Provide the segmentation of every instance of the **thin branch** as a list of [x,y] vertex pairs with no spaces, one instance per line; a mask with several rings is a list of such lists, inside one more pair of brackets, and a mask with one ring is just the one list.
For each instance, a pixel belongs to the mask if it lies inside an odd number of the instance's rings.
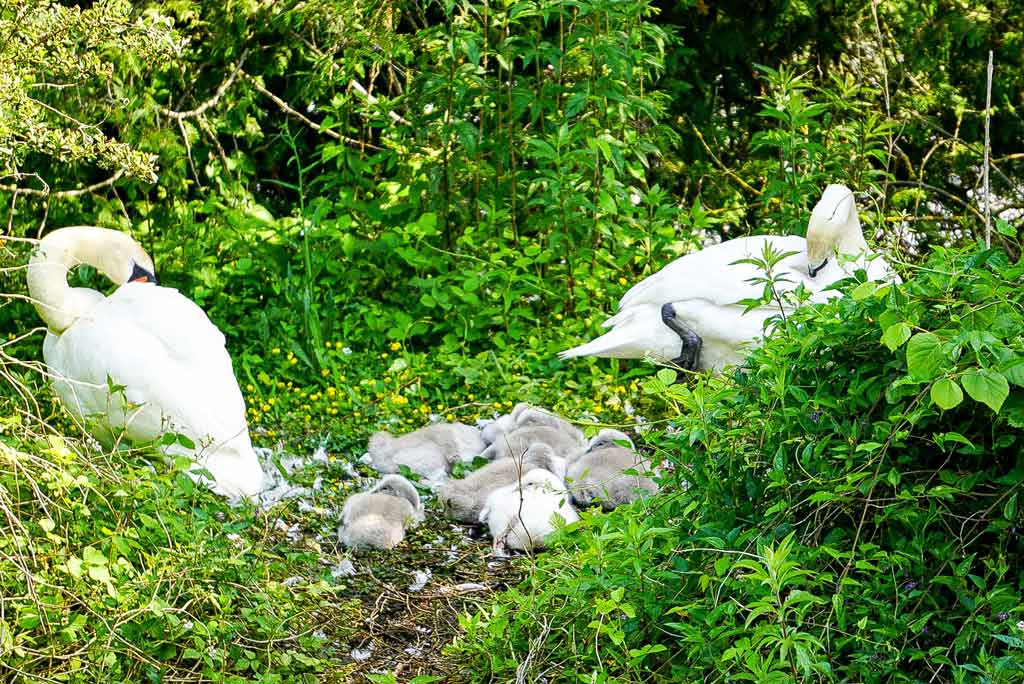
[[123,169],[118,171],[111,177],[83,188],[71,190],[51,191],[49,189],[41,190],[30,188],[24,188],[16,186],[0,185],[0,191],[11,192],[11,193],[53,198],[70,198],[82,196],[113,185],[117,181],[124,175],[125,171]]
[[[350,87],[355,90],[366,99],[368,103],[376,105],[379,101],[375,96],[368,92],[366,88],[353,79],[350,82]],[[389,109],[388,116],[396,123],[400,123],[406,125],[411,125],[409,121],[405,119],[399,114]]]
[[331,129],[324,128],[295,109],[275,94],[268,90],[253,77],[245,72],[240,73],[252,84],[255,89],[276,104],[281,110],[295,118],[317,132],[354,146],[367,148],[377,151],[384,151],[384,149],[371,143],[358,140],[344,136]]
[[189,118],[193,118],[201,115],[206,111],[217,104],[226,92],[236,80],[247,57],[248,53],[248,48],[242,52],[237,63],[229,76],[217,89],[212,97],[193,110],[183,112],[179,112],[160,107],[159,111],[166,116],[179,121]]
[[985,200],[985,232],[986,248],[991,248],[991,205],[989,175],[989,165],[991,144],[990,139],[991,99],[993,76],[993,51],[990,50],[988,56],[986,102],[985,116],[984,163],[983,171]]
[[728,167],[719,159],[708,145],[699,129],[691,122],[690,125],[704,149],[718,167],[728,176],[737,182],[740,186],[756,195],[760,195],[761,191],[756,189],[744,180]]

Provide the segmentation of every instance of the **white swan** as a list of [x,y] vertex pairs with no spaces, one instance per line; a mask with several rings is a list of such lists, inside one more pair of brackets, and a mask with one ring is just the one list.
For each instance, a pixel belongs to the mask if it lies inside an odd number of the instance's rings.
[[741,259],[760,258],[767,243],[777,252],[793,252],[774,267],[773,272],[786,278],[776,289],[789,292],[802,284],[811,294],[811,301],[823,301],[841,293],[824,288],[863,267],[869,280],[896,279],[886,261],[869,253],[861,228],[852,191],[840,184],[829,185],[811,213],[806,237],[761,235],[733,239],[681,257],[631,288],[621,299],[618,312],[601,325],[612,330],[591,342],[560,352],[560,359],[589,356],[631,359],[650,358],[661,363],[673,363],[691,371],[700,368],[717,372],[727,365],[742,364],[747,346],[765,333],[765,322],[780,311],[777,304],[763,305],[745,313],[741,300],[761,298],[765,286],[755,281],[765,273],[755,265],[735,263]]
[[[245,406],[222,335],[197,305],[174,289],[156,285],[153,262],[141,246],[127,235],[114,230],[82,226],[56,230],[41,240],[29,263],[27,279],[30,296],[48,328],[42,351],[58,397],[74,417],[85,423],[95,437],[108,446],[122,433],[131,441],[154,441],[167,431],[183,434],[194,442],[195,450],[177,443],[163,448],[167,456],[187,455],[213,474],[216,491],[229,496],[255,496],[261,488],[264,476],[251,443],[245,419]],[[69,269],[85,262],[121,287],[108,297],[90,288],[71,288],[66,281]]]

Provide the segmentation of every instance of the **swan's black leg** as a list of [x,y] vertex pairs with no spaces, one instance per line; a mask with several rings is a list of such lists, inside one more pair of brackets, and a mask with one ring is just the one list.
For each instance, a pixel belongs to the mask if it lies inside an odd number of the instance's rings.
[[679,322],[676,318],[676,312],[671,303],[665,303],[661,309],[661,316],[664,324],[679,336],[682,343],[680,355],[672,360],[674,364],[685,370],[693,371],[697,369],[702,345],[702,339],[696,332]]

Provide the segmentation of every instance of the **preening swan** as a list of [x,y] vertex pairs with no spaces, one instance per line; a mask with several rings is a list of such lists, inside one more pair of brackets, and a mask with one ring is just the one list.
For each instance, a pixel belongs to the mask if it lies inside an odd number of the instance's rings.
[[760,258],[767,243],[778,253],[793,252],[774,267],[773,272],[786,278],[776,288],[783,292],[793,290],[802,284],[811,294],[811,301],[823,301],[840,293],[825,288],[863,268],[871,281],[895,277],[883,259],[870,255],[860,225],[853,194],[845,185],[829,185],[811,212],[806,239],[796,236],[755,236],[733,239],[681,257],[631,288],[621,299],[618,312],[602,324],[611,330],[595,340],[560,353],[562,359],[585,356],[632,359],[649,357],[658,362],[674,364],[689,370],[700,368],[717,372],[727,365],[742,364],[747,346],[765,333],[763,324],[780,311],[776,304],[762,306],[745,313],[741,300],[761,298],[763,285],[751,280],[765,275],[762,270],[751,264],[734,263],[741,259]]
[[[153,441],[166,432],[182,433],[195,443],[194,451],[176,443],[163,449],[169,455],[187,455],[212,473],[216,491],[231,496],[256,496],[264,477],[247,430],[244,403],[222,335],[197,305],[174,289],[156,285],[153,262],[140,245],[126,234],[113,230],[85,226],[59,229],[42,238],[29,263],[27,280],[30,296],[48,328],[43,347],[44,360],[53,378],[54,390],[66,408],[108,447],[122,432],[130,441]],[[71,288],[67,281],[68,270],[81,263],[89,264],[120,287],[108,297],[90,288]],[[112,389],[108,381],[124,390]]]

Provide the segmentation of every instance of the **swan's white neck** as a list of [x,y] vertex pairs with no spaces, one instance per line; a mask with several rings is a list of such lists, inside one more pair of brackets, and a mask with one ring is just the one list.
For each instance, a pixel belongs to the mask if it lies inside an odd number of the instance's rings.
[[841,232],[835,246],[835,251],[839,254],[851,257],[857,257],[868,251],[868,245],[865,239],[858,219],[855,217],[851,225],[846,226]]
[[27,282],[30,296],[39,314],[53,333],[61,333],[92,308],[102,295],[94,290],[86,288],[73,288],[68,285],[67,278],[69,270],[79,264],[88,264],[104,272],[102,254],[107,242],[105,234],[94,229],[65,228],[50,234],[40,242],[28,265]]

